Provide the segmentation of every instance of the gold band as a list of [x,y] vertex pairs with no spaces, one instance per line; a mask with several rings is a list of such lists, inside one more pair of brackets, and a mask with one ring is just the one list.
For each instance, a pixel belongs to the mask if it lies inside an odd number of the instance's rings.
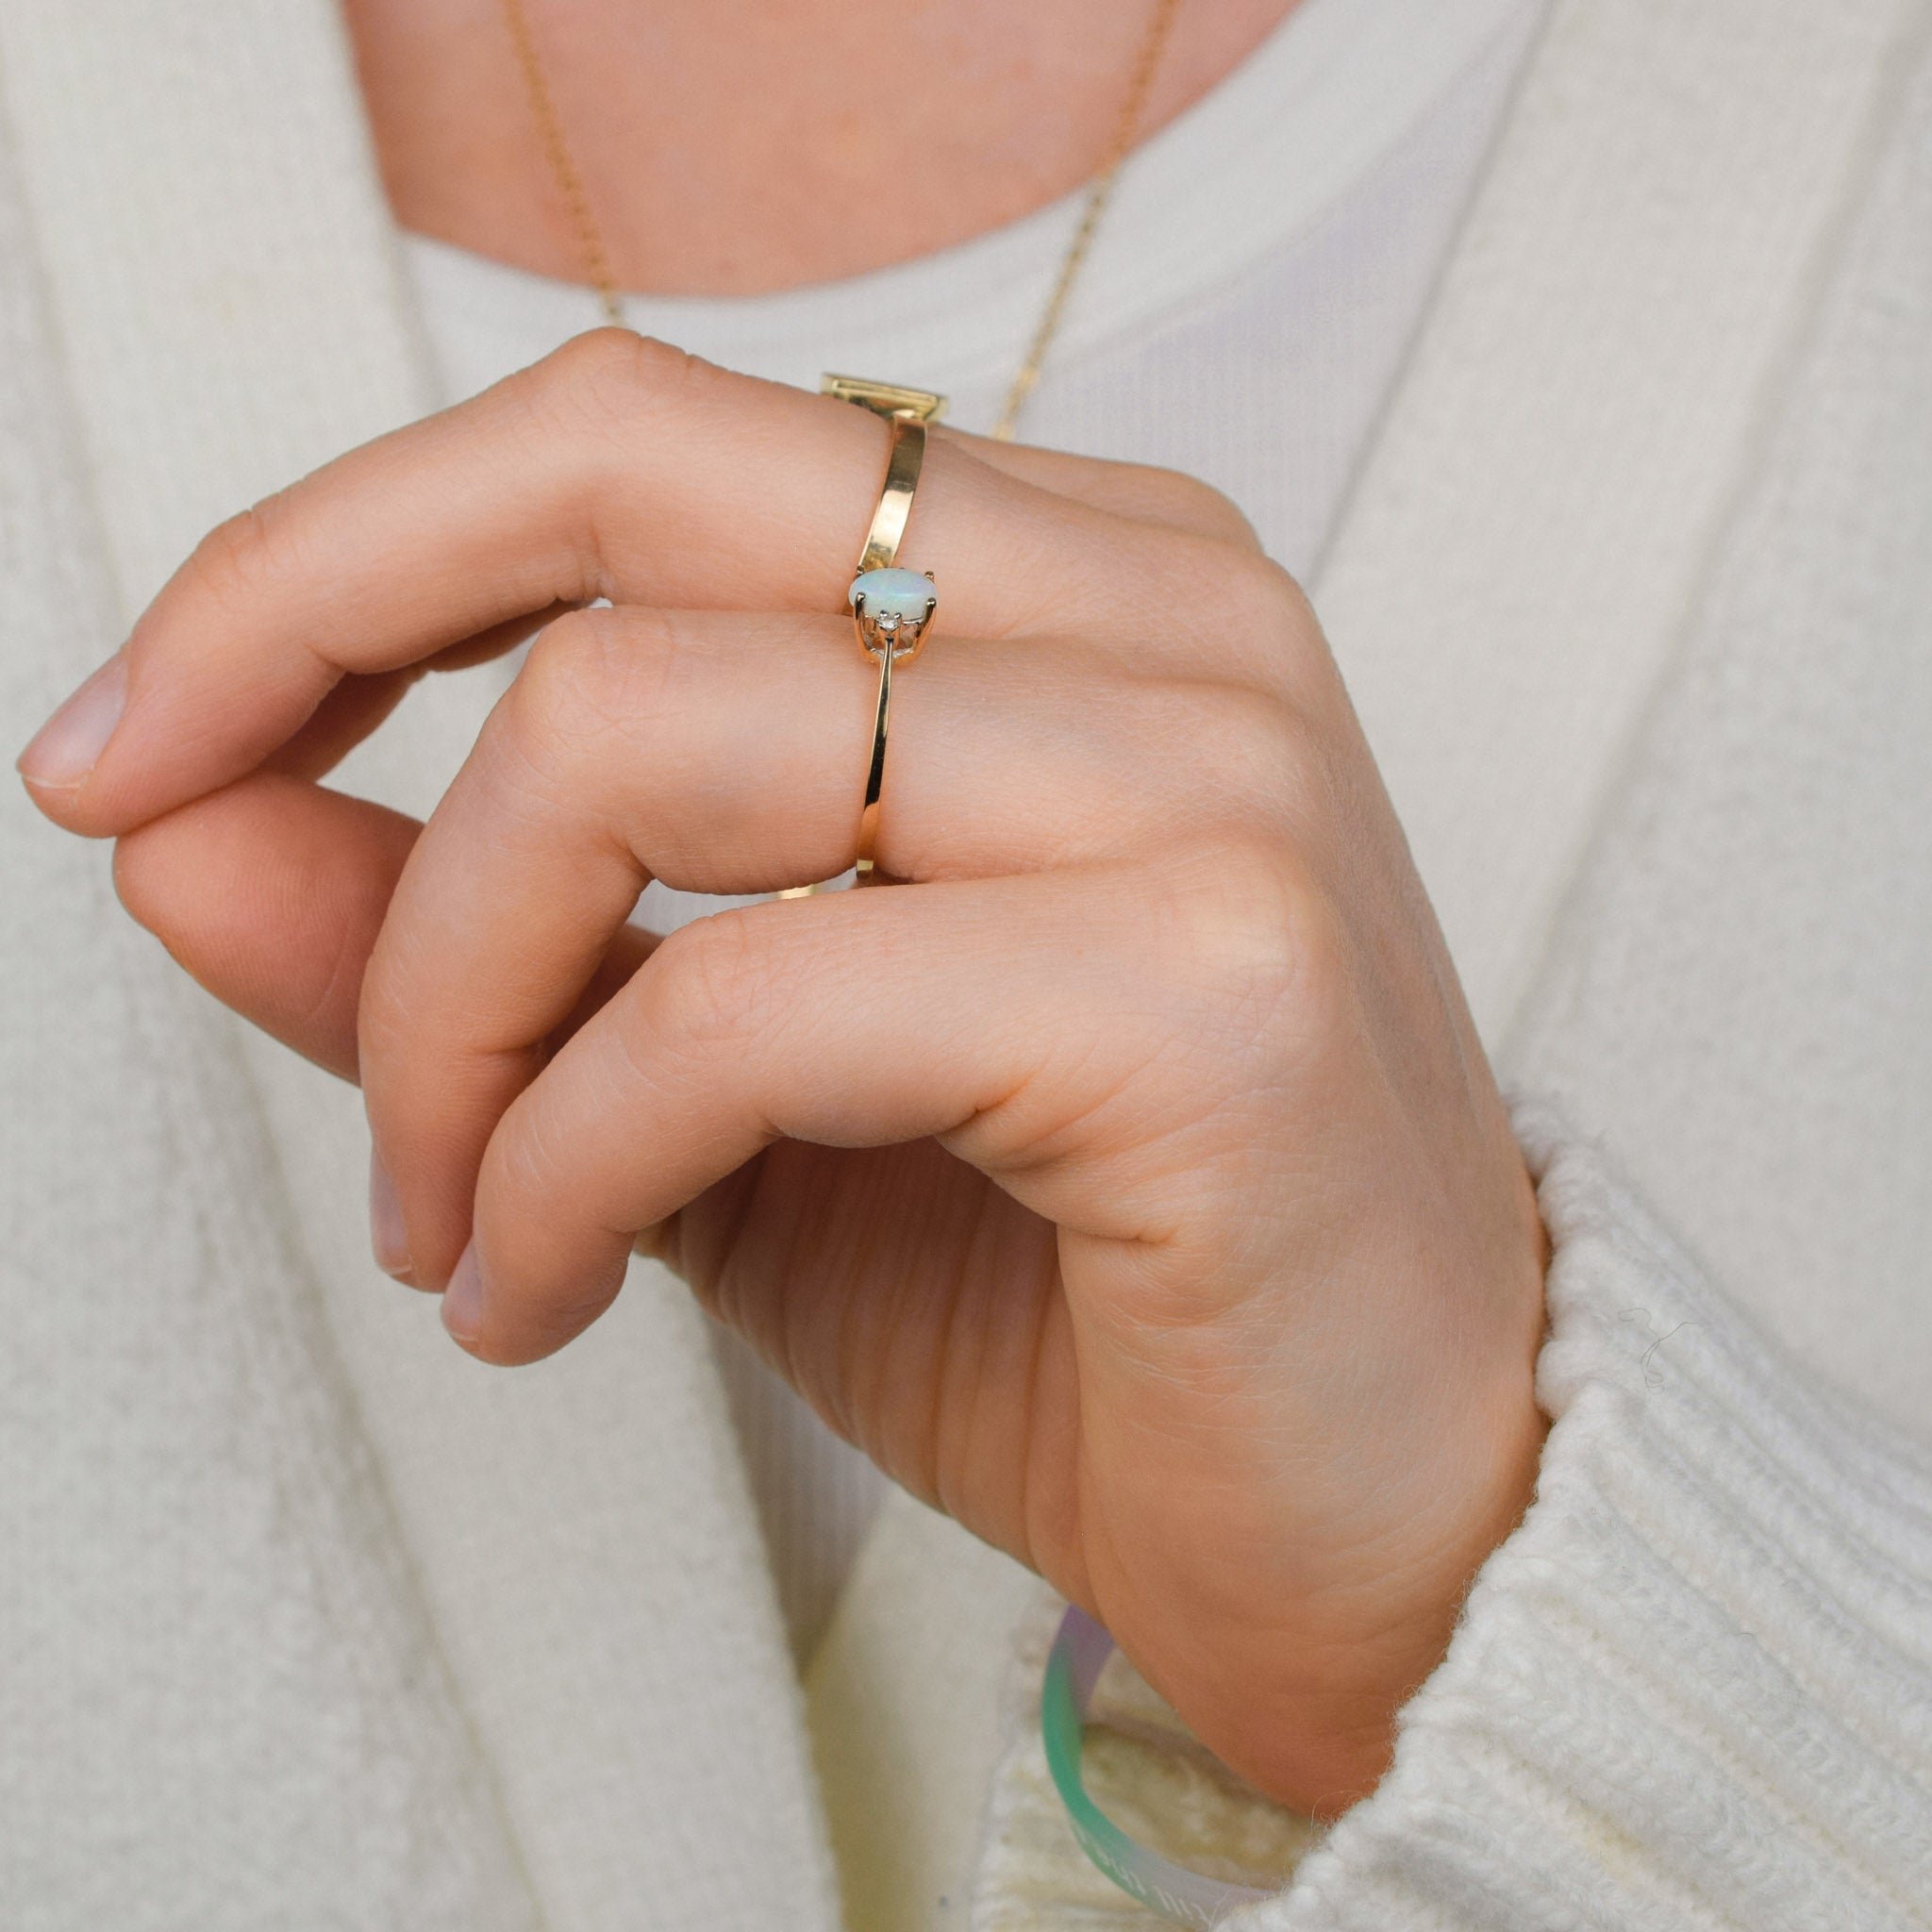
[[890,419],[891,436],[888,465],[879,498],[858,567],[858,573],[893,567],[909,515],[925,452],[926,422],[916,417],[895,415]]
[[944,394],[909,387],[880,382],[872,379],[827,373],[821,377],[821,392],[863,407],[886,417],[913,416],[925,423],[941,419],[949,400]]
[[925,454],[927,424],[941,416],[947,399],[934,392],[831,374],[822,378],[822,391],[885,417],[891,430],[887,467],[879,498],[855,574],[851,601],[860,647],[878,660],[879,670],[873,736],[858,827],[856,869],[859,885],[882,881],[874,862],[889,724],[892,671],[896,659],[916,657],[936,605],[936,595],[924,594],[924,611],[904,606],[904,586],[893,609],[881,613],[867,608],[868,574],[894,572]]
[[894,652],[889,647],[879,654],[879,668],[873,742],[859,823],[856,865],[858,884],[868,884],[882,880],[885,875],[875,874],[874,859],[887,739]]

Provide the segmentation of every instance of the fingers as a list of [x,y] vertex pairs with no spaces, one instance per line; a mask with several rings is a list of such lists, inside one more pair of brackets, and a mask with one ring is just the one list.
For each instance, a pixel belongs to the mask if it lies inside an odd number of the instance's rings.
[[1131,1241],[1163,1240],[1175,1211],[1144,1152],[1146,1134],[1172,1126],[1125,1098],[1135,1070],[1186,1033],[1191,1015],[1148,993],[1146,920],[1130,874],[1099,868],[1088,874],[920,886],[762,905],[715,916],[675,933],[513,1104],[491,1138],[476,1190],[475,1240],[451,1286],[444,1321],[471,1350],[495,1362],[529,1361],[558,1347],[605,1307],[620,1283],[632,1232],[657,1224],[781,1138],[850,1148],[934,1137],[1077,1237]]
[[[283,775],[263,773],[154,821],[118,841],[114,865],[115,883],[129,911],[203,987],[227,1006],[311,1060],[348,1080],[358,1078],[358,1006],[364,974],[396,884],[423,827],[404,815]],[[656,942],[655,936],[627,926],[617,933],[555,1031],[565,1038],[624,985]]]
[[347,1079],[357,1078],[357,1011],[363,974],[394,886],[421,829],[415,821],[373,804],[342,796],[288,775],[262,774],[190,804],[122,839],[115,852],[115,883],[128,909],[198,982],[226,1005],[319,1064]]
[[575,607],[557,605],[537,616],[498,625],[450,647],[414,666],[391,672],[344,675],[299,728],[263,761],[263,768],[312,779],[321,778],[391,715],[416,679],[425,672],[444,672],[469,668],[503,655],[524,643],[541,627]]
[[[836,875],[852,863],[876,673],[837,620],[600,611],[572,617],[546,634],[433,817],[395,892],[364,991],[361,1063],[373,1130],[404,1208],[419,1280],[442,1281],[466,1241],[476,1171],[496,1119],[541,1066],[547,1042],[650,877],[687,891],[742,895]],[[1290,777],[1278,706],[1228,688],[1124,676],[1094,650],[940,638],[896,683],[879,861],[898,878],[974,877],[1080,864],[1176,840],[1211,840],[1277,812]]]
[[1158,525],[1257,552],[1260,542],[1245,516],[1232,501],[1211,486],[1178,471],[1047,449],[941,428],[940,436],[958,441],[987,466],[1095,509],[1141,523]]
[[308,721],[257,769],[316,781],[325,775],[387,720],[405,698],[417,675],[409,669],[391,673],[346,676],[333,688]]
[[[353,452],[214,532],[161,592],[81,717],[37,743],[23,765],[42,807],[75,831],[116,833],[247,773],[303,727],[342,675],[391,673],[459,641],[554,605],[598,599],[676,607],[839,611],[883,472],[887,427],[867,410],[719,370],[621,331],[597,331],[469,403]],[[948,626],[968,635],[998,636],[1037,624],[1118,628],[1144,609],[1147,531],[991,468],[957,439],[933,440],[908,536],[907,560],[939,573]]]

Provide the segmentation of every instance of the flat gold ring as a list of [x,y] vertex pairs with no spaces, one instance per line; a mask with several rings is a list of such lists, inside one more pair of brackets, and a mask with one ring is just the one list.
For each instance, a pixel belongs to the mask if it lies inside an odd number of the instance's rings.
[[874,867],[889,726],[892,675],[895,664],[911,661],[923,647],[938,606],[937,589],[932,577],[897,567],[898,554],[910,513],[924,457],[927,425],[942,413],[946,398],[932,392],[829,374],[821,380],[823,391],[884,416],[891,429],[887,466],[878,502],[846,597],[860,648],[879,664],[873,736],[859,817],[856,869],[859,885],[881,882],[888,876]]

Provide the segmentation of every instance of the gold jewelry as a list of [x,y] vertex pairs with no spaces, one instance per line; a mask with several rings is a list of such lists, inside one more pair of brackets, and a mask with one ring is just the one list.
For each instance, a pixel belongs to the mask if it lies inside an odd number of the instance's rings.
[[1108,208],[1121,168],[1134,145],[1148,97],[1178,8],[1178,0],[1157,0],[1110,141],[1095,175],[1091,178],[1082,214],[1023,362],[1014,378],[991,434],[996,441],[1011,441],[1021,413],[1038,383],[1047,354],[1058,333],[1074,287],[1083,268]]
[[949,399],[935,392],[828,373],[821,377],[821,392],[858,405],[884,418],[891,427],[888,464],[879,500],[858,567],[859,574],[891,567],[895,563],[924,460],[927,425],[941,418]]
[[937,608],[937,590],[931,575],[892,568],[867,571],[856,576],[848,594],[859,645],[878,660],[879,670],[872,749],[860,813],[856,862],[858,884],[868,884],[885,877],[874,869],[880,797],[886,752],[892,673],[896,662],[913,660],[921,651]]
[[[1089,183],[1082,213],[1021,365],[1010,385],[991,435],[998,441],[1011,440],[1025,404],[1033,392],[1107,209],[1120,169],[1133,148],[1180,0],[1153,0],[1152,11],[1110,139]],[[525,11],[525,0],[501,0],[541,144],[576,231],[586,276],[608,322],[623,324],[621,299],[610,270],[608,250],[564,131]]]
[[895,567],[923,465],[928,424],[942,414],[947,399],[936,393],[829,374],[822,378],[821,390],[885,417],[891,431],[887,466],[879,498],[847,597],[860,648],[877,659],[879,669],[872,745],[860,812],[856,868],[860,886],[884,878],[874,868],[880,800],[888,736],[892,673],[896,663],[916,658],[929,630],[939,601],[932,576]]
[[622,325],[624,318],[600,226],[592,211],[562,126],[522,0],[503,0],[504,15],[522,72],[532,113],[555,179],[567,204],[588,277],[608,324]]

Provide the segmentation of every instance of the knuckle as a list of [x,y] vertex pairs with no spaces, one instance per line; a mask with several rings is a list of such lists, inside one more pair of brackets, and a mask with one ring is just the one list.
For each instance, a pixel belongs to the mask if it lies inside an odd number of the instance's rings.
[[567,614],[547,626],[536,639],[511,688],[508,716],[518,737],[533,749],[552,753],[569,748],[589,721],[607,715],[610,707],[605,688],[609,674],[608,612],[585,610]]
[[1249,821],[1293,828],[1306,838],[1319,838],[1332,822],[1333,787],[1330,745],[1320,724],[1293,699],[1262,691],[1241,692],[1241,715],[1225,733],[1224,757],[1231,794],[1238,807],[1249,814]]
[[1143,710],[1135,726],[1136,789],[1147,795],[1141,746],[1158,742],[1162,778],[1155,835],[1163,845],[1174,815],[1185,821],[1191,836],[1212,842],[1223,837],[1239,841],[1260,831],[1321,838],[1332,821],[1332,750],[1324,727],[1287,692],[1265,682],[1218,682],[1196,677],[1159,684],[1142,695]]
[[1218,567],[1222,614],[1239,625],[1269,635],[1296,634],[1313,627],[1313,613],[1302,588],[1289,572],[1261,552],[1224,551]]
[[[1259,707],[1245,689],[1191,678],[1159,681],[1133,693],[1135,708],[1130,735],[1124,735],[1111,775],[1116,789],[1144,802],[1146,808],[1120,825],[1111,810],[1100,821],[1104,830],[1163,845],[1178,816],[1192,836],[1209,835],[1224,823],[1237,831],[1252,809],[1265,806],[1272,771],[1279,757],[1269,746]],[[1159,747],[1159,762],[1148,774],[1149,747]]]
[[1150,515],[1215,541],[1258,553],[1259,542],[1249,520],[1230,497],[1214,486],[1182,471],[1144,465],[1137,471],[1136,483]]
[[273,494],[216,525],[197,544],[183,574],[224,607],[249,601],[288,575],[295,560],[291,521],[288,511],[288,492]]
[[1199,691],[1192,711],[1192,729],[1201,761],[1216,781],[1216,792],[1248,809],[1259,806],[1277,811],[1301,796],[1303,774],[1319,754],[1309,722],[1289,699],[1275,691],[1246,685],[1213,685]]
[[612,326],[591,330],[567,342],[536,366],[535,375],[551,405],[574,412],[587,409],[602,424],[657,410],[680,395],[711,366],[688,352],[652,337]]
[[643,1020],[659,1047],[673,1044],[704,1052],[724,1045],[741,1045],[758,1035],[768,1023],[774,991],[766,922],[755,907],[724,910],[677,929],[659,945],[643,976],[651,994],[644,1003]]
[[1180,611],[1191,656],[1197,662],[1210,655],[1228,674],[1263,689],[1312,703],[1341,684],[1318,622],[1303,588],[1286,569],[1257,551],[1218,542],[1189,542],[1167,574],[1163,591],[1167,608]]
[[1215,1010],[1239,1017],[1244,1029],[1268,1037],[1304,1034],[1310,1021],[1326,1015],[1346,985],[1346,940],[1339,911],[1313,869],[1291,840],[1249,835],[1230,837],[1191,861],[1187,884],[1176,899],[1176,921],[1186,974]]
[[639,449],[651,447],[672,411],[684,408],[695,388],[716,380],[716,368],[669,343],[617,327],[603,327],[575,338],[511,382],[523,385],[514,393],[523,437],[538,451],[558,444],[572,451],[582,495],[575,542],[575,575],[589,594],[615,595],[637,563],[635,538],[607,517],[613,506],[633,497]]
[[493,724],[502,745],[544,781],[569,784],[603,762],[614,738],[626,741],[661,709],[668,655],[660,623],[648,613],[591,608],[567,614],[550,625],[536,641]]

